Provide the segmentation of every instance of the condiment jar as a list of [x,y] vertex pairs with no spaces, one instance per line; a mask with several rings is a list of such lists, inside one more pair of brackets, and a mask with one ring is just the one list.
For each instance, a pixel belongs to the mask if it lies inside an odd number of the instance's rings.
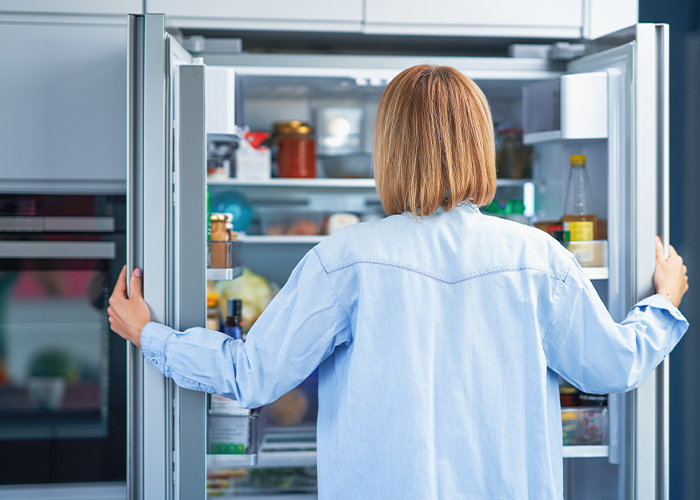
[[222,214],[212,214],[210,218],[211,227],[209,249],[209,268],[229,268],[229,233],[226,227],[227,217]]
[[274,143],[277,147],[277,153],[278,173],[279,177],[304,178],[316,178],[316,145],[313,136],[313,128],[304,122],[296,120],[292,121],[274,122],[275,132]]

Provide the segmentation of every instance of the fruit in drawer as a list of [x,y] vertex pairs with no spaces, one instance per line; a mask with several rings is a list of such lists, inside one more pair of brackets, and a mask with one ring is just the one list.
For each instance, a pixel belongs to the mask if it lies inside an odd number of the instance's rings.
[[320,229],[318,225],[312,221],[307,219],[301,219],[292,225],[287,232],[288,235],[318,235]]
[[283,235],[285,234],[283,226],[279,225],[272,225],[267,228],[266,234],[269,235]]

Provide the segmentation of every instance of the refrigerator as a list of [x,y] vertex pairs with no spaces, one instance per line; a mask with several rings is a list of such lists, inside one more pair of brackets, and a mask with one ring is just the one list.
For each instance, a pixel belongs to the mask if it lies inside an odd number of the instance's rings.
[[[465,73],[484,89],[496,121],[523,127],[522,141],[533,154],[532,173],[525,178],[499,178],[497,199],[519,199],[523,223],[559,219],[562,214],[570,155],[586,154],[598,219],[607,220],[607,254],[603,263],[585,270],[615,320],[621,321],[633,304],[654,292],[655,234],[668,241],[668,26],[642,23],[586,43],[582,55],[569,59],[497,57],[432,57],[320,54],[209,53],[197,58],[166,30],[162,14],[128,16],[127,266],[143,268],[144,296],[155,320],[179,330],[205,325],[207,281],[232,279],[241,272],[236,262],[227,270],[207,269],[206,187],[217,200],[234,191],[246,197],[255,214],[259,208],[310,207],[320,211],[376,215],[381,209],[372,178],[341,178],[242,180],[233,177],[207,181],[207,143],[234,135],[237,126],[248,125],[254,130],[268,128],[273,120],[314,120],[328,108],[353,108],[362,126],[354,158],[366,158],[371,150],[371,128],[379,97],[389,81],[406,67],[426,62],[449,65]],[[128,492],[131,499],[195,499],[218,495],[265,499],[285,492],[289,498],[314,498],[315,445],[313,420],[292,427],[252,425],[245,454],[213,454],[207,444],[212,423],[207,394],[180,388],[145,361],[139,349],[128,346]],[[637,499],[668,498],[668,358],[636,391],[607,395],[605,440],[600,444],[564,445],[565,499]],[[264,235],[255,218],[247,234],[234,243],[240,262],[283,285],[294,266],[323,236]],[[321,168],[331,173],[337,159],[319,156]],[[249,422],[265,419],[248,413]]]

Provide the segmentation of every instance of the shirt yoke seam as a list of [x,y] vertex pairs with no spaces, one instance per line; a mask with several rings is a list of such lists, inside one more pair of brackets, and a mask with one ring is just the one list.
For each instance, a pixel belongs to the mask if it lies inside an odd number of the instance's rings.
[[568,270],[564,274],[551,272],[550,270],[524,264],[517,265],[499,266],[461,275],[454,278],[447,278],[420,268],[396,262],[372,259],[358,259],[342,264],[330,269],[325,266],[322,261],[320,255],[316,252],[327,276],[341,270],[360,264],[366,264],[386,266],[401,269],[428,277],[435,280],[449,284],[454,284],[487,275],[505,272],[509,272],[525,270],[532,270],[541,272],[559,281],[563,282],[568,275]]

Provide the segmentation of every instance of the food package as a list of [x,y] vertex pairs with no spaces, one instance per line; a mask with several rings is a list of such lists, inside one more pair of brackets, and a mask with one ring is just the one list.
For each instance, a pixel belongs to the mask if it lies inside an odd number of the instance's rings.
[[226,304],[229,298],[237,298],[242,300],[242,331],[247,333],[254,323],[276,294],[279,288],[263,277],[254,273],[249,268],[244,268],[241,276],[231,281],[219,281],[217,285],[221,297],[219,301],[219,307],[223,317],[227,317]]

